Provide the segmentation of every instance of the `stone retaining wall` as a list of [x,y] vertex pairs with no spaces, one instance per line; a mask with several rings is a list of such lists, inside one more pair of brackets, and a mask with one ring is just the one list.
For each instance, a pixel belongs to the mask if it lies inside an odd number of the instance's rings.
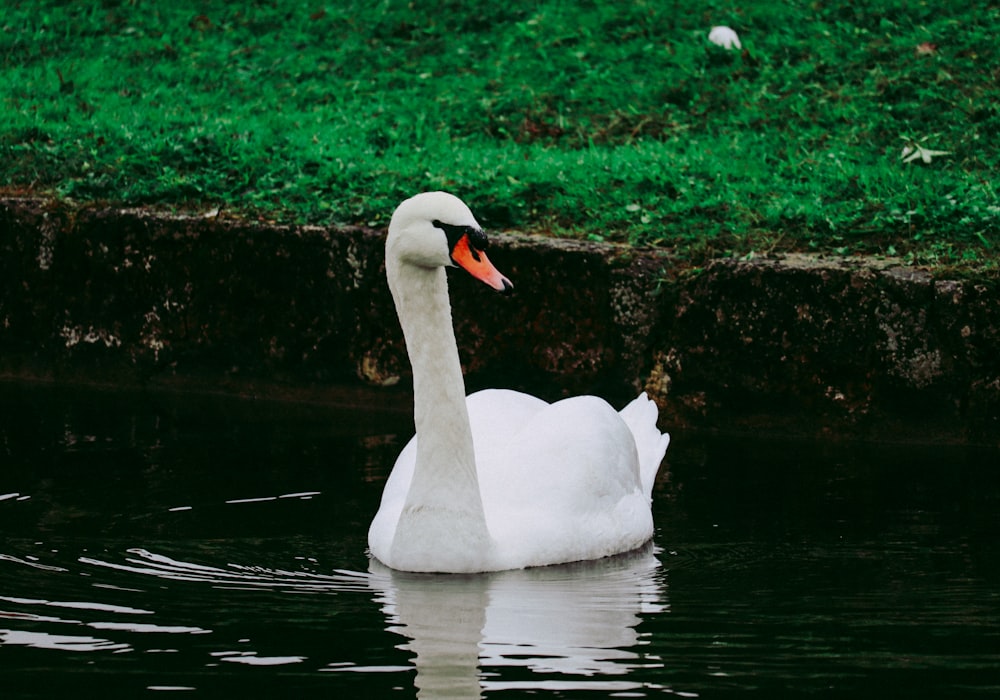
[[[550,399],[577,392],[596,392],[619,404],[642,387],[658,400],[663,428],[1000,445],[1000,297],[996,280],[951,280],[886,261],[788,256],[748,261],[718,260],[699,270],[677,265],[667,253],[530,236],[493,234],[490,259],[515,283],[515,294],[505,299],[463,274],[450,275],[455,322],[469,387],[504,386],[525,389]],[[222,390],[322,394],[369,385],[365,400],[405,403],[408,368],[400,332],[384,279],[382,232],[356,228],[278,226],[214,216],[186,216],[10,197],[0,201],[0,374],[6,377],[153,386],[215,387]]]

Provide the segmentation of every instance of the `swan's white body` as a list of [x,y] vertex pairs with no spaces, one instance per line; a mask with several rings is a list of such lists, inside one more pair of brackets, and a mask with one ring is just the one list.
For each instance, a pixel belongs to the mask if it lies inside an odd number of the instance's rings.
[[[384,489],[381,504],[368,533],[371,554],[390,568],[409,571],[468,573],[512,569],[598,558],[638,548],[652,537],[651,489],[670,437],[656,429],[657,407],[643,394],[619,413],[603,400],[592,396],[575,397],[550,404],[527,394],[505,390],[483,390],[466,398],[452,322],[445,269],[458,259],[445,233],[482,232],[470,211],[459,199],[444,193],[425,193],[404,201],[392,216],[386,248],[387,275],[413,367],[416,435],[399,455]],[[482,250],[472,246],[474,262],[461,265],[500,291],[512,285],[487,261]]]

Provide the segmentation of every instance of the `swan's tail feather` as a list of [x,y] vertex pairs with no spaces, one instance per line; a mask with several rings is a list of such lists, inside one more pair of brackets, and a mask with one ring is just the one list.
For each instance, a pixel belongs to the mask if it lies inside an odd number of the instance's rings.
[[661,433],[657,427],[658,407],[644,392],[619,412],[621,416],[633,435],[637,447],[642,487],[645,494],[651,496],[656,474],[669,444],[670,438],[669,433]]

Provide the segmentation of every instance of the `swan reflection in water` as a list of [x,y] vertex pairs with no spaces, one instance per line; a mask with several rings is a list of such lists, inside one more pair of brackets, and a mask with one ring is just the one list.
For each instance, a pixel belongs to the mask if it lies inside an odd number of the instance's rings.
[[[400,647],[413,652],[419,698],[480,697],[484,691],[523,689],[618,691],[653,689],[655,685],[635,679],[635,670],[660,667],[660,660],[641,654],[642,635],[637,628],[643,615],[667,610],[665,581],[651,544],[638,551],[604,559],[563,565],[476,575],[441,575],[402,573],[371,560],[369,581],[388,621],[388,630],[409,639]],[[524,678],[524,674],[500,673],[503,667],[522,667],[541,677],[536,680],[504,680],[501,676]]]

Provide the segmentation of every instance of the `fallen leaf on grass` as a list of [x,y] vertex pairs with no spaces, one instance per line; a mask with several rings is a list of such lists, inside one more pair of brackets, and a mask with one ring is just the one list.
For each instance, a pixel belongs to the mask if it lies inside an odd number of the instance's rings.
[[927,149],[918,144],[916,145],[908,145],[903,148],[900,156],[904,163],[910,163],[919,159],[925,163],[930,163],[933,158],[950,154],[952,152],[937,150]]

